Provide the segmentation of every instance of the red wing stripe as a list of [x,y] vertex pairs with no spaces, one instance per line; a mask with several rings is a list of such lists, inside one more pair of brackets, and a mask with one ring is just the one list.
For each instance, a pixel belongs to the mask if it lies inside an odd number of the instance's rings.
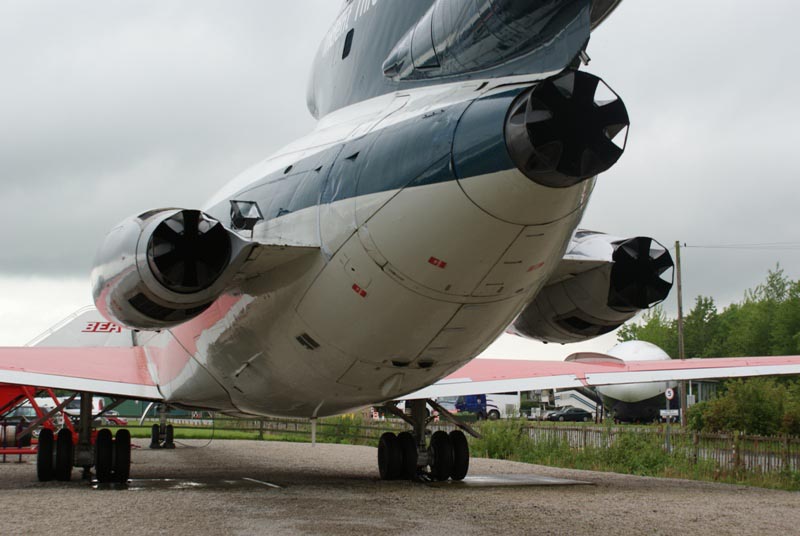
[[162,398],[155,383],[148,370],[147,361],[143,348],[139,347],[120,348],[116,347],[63,348],[41,347],[25,347],[23,348],[0,348],[0,382],[90,391],[99,393],[118,394],[153,399]]

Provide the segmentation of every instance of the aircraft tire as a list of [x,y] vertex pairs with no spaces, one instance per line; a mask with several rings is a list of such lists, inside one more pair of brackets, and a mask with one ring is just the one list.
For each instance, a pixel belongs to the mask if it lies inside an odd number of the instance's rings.
[[378,463],[380,476],[381,480],[396,480],[402,475],[403,469],[403,459],[401,445],[396,435],[390,432],[386,432],[379,438],[378,453]]
[[446,481],[451,475],[453,471],[453,446],[449,435],[445,432],[440,430],[434,433],[430,441],[431,459],[430,467],[432,479],[436,481]]
[[157,449],[161,448],[160,443],[160,424],[153,424],[151,428],[151,442],[149,446],[150,449]]
[[58,433],[56,437],[55,448],[55,466],[54,475],[56,480],[64,482],[71,480],[71,475],[73,467],[73,460],[74,452],[72,432],[68,429],[62,428]]
[[465,434],[459,430],[450,431],[449,437],[453,450],[453,464],[452,471],[450,476],[453,481],[460,481],[464,479],[468,473],[470,457],[469,446]]
[[99,483],[108,483],[112,481],[113,467],[113,439],[110,430],[103,429],[98,432],[95,445],[95,470],[97,479]]
[[418,455],[416,442],[412,434],[408,432],[402,432],[397,436],[402,456],[402,469],[400,478],[410,480],[415,479],[417,472]]
[[130,474],[131,448],[131,436],[128,430],[122,429],[117,431],[115,438],[114,445],[113,477],[113,481],[124,484],[128,481]]
[[40,434],[39,439],[37,453],[37,477],[40,482],[47,482],[53,480],[55,473],[53,459],[54,449],[55,445],[53,431],[45,427]]
[[174,436],[174,428],[171,424],[166,426],[165,439],[164,444],[163,442],[162,448],[169,449],[175,449]]

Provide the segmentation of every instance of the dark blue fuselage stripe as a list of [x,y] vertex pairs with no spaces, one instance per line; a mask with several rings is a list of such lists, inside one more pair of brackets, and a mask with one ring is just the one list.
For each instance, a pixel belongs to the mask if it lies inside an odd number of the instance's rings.
[[[420,116],[332,147],[296,162],[289,168],[273,172],[236,193],[231,199],[257,202],[266,221],[322,203],[329,203],[355,197],[485,175],[515,168],[504,145],[503,127],[507,110],[519,90],[515,90],[493,97],[456,104],[433,115]],[[210,214],[224,222],[230,222],[230,207],[227,201],[208,210]]]

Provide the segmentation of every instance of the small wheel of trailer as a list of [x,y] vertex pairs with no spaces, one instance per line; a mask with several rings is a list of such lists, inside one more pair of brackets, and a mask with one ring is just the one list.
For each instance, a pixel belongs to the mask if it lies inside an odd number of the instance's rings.
[[98,432],[95,445],[95,471],[97,479],[99,483],[108,483],[112,481],[113,465],[113,439],[110,430],[103,429]]
[[470,457],[469,446],[465,434],[459,430],[455,430],[449,433],[449,438],[452,446],[453,454],[453,464],[450,476],[454,481],[459,481],[464,479],[468,473]]
[[446,432],[440,430],[434,433],[430,441],[431,459],[430,467],[431,469],[431,477],[436,481],[446,481],[451,475],[453,471],[453,446],[449,436]]
[[114,442],[113,481],[123,484],[127,482],[130,476],[131,446],[131,436],[129,430],[121,429],[117,431]]
[[408,432],[401,432],[397,437],[402,457],[402,470],[399,478],[410,480],[414,479],[417,474],[418,451],[416,442],[412,434]]
[[402,475],[403,469],[403,457],[400,443],[396,435],[390,432],[386,432],[379,438],[378,453],[378,463],[380,476],[381,480],[393,480],[397,479]]
[[69,429],[63,428],[58,432],[56,439],[55,458],[55,466],[54,475],[56,480],[65,482],[70,481],[74,462],[74,448],[72,432]]
[[54,460],[53,461],[55,444],[53,432],[51,429],[45,428],[40,433],[37,452],[37,477],[40,482],[47,482],[53,480],[55,475]]

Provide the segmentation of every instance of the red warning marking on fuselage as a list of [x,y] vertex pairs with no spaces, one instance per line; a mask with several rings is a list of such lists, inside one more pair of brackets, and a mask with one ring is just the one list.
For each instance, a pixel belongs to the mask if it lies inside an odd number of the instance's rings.
[[526,271],[531,272],[532,272],[542,268],[545,264],[544,262],[541,262],[537,264],[532,266]]
[[429,257],[431,258],[427,261],[431,264],[441,269],[445,269],[447,265],[447,262],[441,260],[435,257]]
[[352,289],[363,298],[367,297],[367,292],[358,285],[357,284],[353,284]]
[[122,333],[122,328],[114,323],[110,322],[89,322],[86,326],[82,331],[84,333]]

